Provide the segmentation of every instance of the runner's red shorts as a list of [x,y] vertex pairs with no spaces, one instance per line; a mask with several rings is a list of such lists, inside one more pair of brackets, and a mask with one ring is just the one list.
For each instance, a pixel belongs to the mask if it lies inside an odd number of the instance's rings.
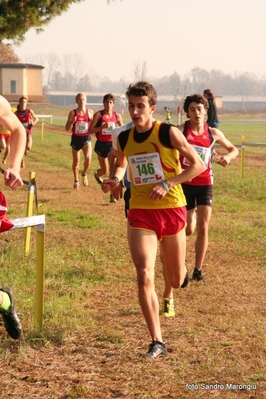
[[184,207],[165,209],[130,209],[128,214],[128,218],[129,224],[131,228],[152,231],[156,233],[158,240],[160,240],[165,236],[173,236],[178,234],[186,225],[186,221],[187,213],[185,205]]

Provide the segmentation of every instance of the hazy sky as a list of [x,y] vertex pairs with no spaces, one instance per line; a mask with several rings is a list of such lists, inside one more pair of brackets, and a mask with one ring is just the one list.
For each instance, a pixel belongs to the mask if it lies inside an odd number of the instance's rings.
[[27,55],[54,53],[60,54],[84,54],[89,70],[102,77],[106,76],[117,81],[121,78],[134,79],[134,64],[147,64],[148,77],[161,77],[175,72],[184,75],[196,66],[207,70],[218,69],[226,73],[243,72],[252,72],[259,76],[266,74],[266,24],[265,20],[266,10],[266,0],[165,0],[117,0],[108,7],[106,0],[87,0],[72,5],[68,12],[54,19],[41,34],[36,34],[34,30],[27,32],[23,45],[13,48],[23,63]]

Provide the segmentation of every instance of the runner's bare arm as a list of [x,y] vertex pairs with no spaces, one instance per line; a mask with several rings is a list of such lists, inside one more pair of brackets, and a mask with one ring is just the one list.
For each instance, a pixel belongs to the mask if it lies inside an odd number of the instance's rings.
[[69,112],[68,118],[67,122],[65,126],[65,130],[68,131],[72,129],[73,124],[74,124],[76,119],[74,111],[73,110]]

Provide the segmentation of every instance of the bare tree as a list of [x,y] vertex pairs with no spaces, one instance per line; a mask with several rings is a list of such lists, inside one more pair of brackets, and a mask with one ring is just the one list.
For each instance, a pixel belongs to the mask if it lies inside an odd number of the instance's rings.
[[87,92],[92,91],[92,86],[91,79],[89,75],[90,74],[84,74],[86,75],[82,76],[76,86],[76,90],[80,92]]
[[57,71],[61,64],[61,62],[60,58],[57,54],[53,53],[49,53],[46,57],[46,66],[47,80],[46,84],[48,88],[50,87],[53,74]]
[[194,92],[197,93],[202,93],[203,91],[206,87],[205,87],[209,80],[209,72],[204,69],[198,67],[198,66],[191,69],[192,80],[192,84]]
[[60,71],[57,71],[52,75],[50,83],[50,88],[51,90],[60,91],[65,89],[65,80]]
[[135,81],[145,80],[146,79],[147,69],[147,62],[145,59],[141,65],[139,62],[135,62],[134,64],[133,71]]
[[71,54],[64,54],[62,57],[61,69],[62,73],[64,76],[71,73],[73,69],[73,64],[72,66],[73,60],[73,58]]
[[148,71],[147,65],[147,61],[145,61],[147,60],[143,61],[141,71],[141,80],[146,80],[147,71]]
[[76,89],[74,85],[74,77],[72,73],[70,72],[69,72],[64,75],[64,90],[67,91],[76,91]]
[[87,68],[88,70],[87,64],[84,58],[83,54],[77,53],[72,55],[73,60],[72,63],[73,69],[74,83],[73,81],[75,88],[76,88],[79,82],[82,78],[86,72]]

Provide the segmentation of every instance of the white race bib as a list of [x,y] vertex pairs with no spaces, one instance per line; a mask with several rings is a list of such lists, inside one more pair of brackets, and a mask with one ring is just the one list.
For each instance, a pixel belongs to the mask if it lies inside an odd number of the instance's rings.
[[115,126],[115,122],[110,122],[111,126],[107,128],[103,129],[102,130],[102,134],[104,135],[108,135],[112,134],[113,129],[114,131]]
[[165,180],[160,159],[159,154],[157,153],[151,153],[149,154],[145,154],[129,156],[128,160],[130,168],[132,173],[134,185],[141,185],[155,183],[159,183]]
[[[192,145],[193,147],[196,151],[204,163],[206,169],[208,168],[210,160],[211,152],[211,148],[204,147],[193,145]],[[184,165],[189,166],[190,164],[190,163],[185,157],[183,161]]]
[[88,122],[82,121],[78,121],[77,123],[76,121],[75,129],[76,133],[83,134],[81,133],[86,133],[88,130]]

